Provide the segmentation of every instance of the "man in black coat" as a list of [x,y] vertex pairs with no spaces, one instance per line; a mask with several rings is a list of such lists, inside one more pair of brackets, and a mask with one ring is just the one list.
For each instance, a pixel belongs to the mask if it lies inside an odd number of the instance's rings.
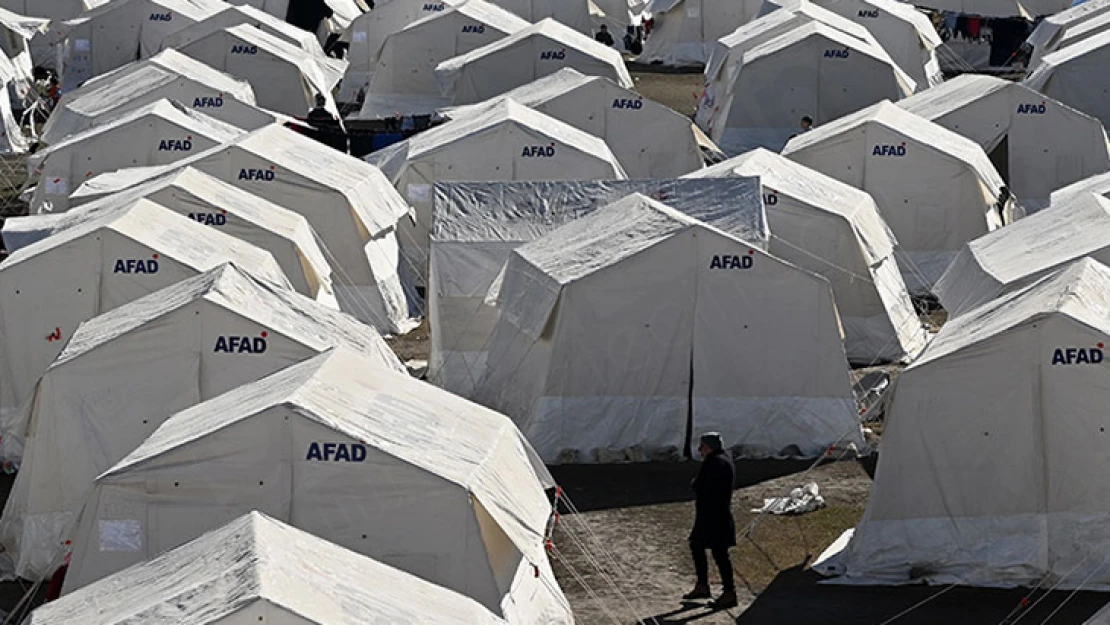
[[718,433],[712,432],[702,435],[698,449],[703,461],[697,476],[691,484],[696,495],[695,522],[689,538],[697,579],[694,589],[682,598],[689,600],[712,598],[708,581],[708,563],[706,551],[711,551],[722,580],[723,591],[713,605],[721,609],[737,606],[737,600],[729,549],[736,545],[735,525],[731,510],[731,504],[735,475],[735,468],[731,457],[723,448],[723,441]]

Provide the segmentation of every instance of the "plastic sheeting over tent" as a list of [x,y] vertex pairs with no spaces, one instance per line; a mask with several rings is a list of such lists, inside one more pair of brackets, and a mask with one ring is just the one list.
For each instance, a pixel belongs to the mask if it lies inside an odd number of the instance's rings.
[[30,163],[41,176],[31,201],[31,212],[63,212],[70,207],[68,195],[84,181],[98,174],[126,167],[166,165],[240,137],[243,131],[175,102],[160,100],[129,112],[106,123],[71,136],[34,155]]
[[399,257],[395,226],[411,209],[378,169],[280,126],[272,126],[177,163],[173,167],[126,169],[87,181],[70,199],[79,204],[147,182],[181,167],[191,167],[304,216],[320,238],[329,261],[336,273],[334,286],[341,308],[384,332],[405,333],[415,325],[408,315],[408,305],[397,273]]
[[845,336],[845,347],[849,362],[868,366],[878,362],[906,361],[917,355],[926,345],[926,336],[911,302],[894,256],[896,241],[879,214],[877,206],[868,194],[766,150],[755,150],[687,176],[697,178],[748,176],[759,179],[771,234],[768,251],[778,258],[825,277],[831,285]]
[[314,106],[316,94],[325,96],[327,109],[337,115],[338,111],[330,93],[337,76],[326,76],[317,60],[300,48],[247,24],[241,24],[207,34],[181,47],[179,51],[216,69],[246,80],[253,86],[258,106],[293,116],[303,116]]
[[480,113],[455,120],[372,154],[365,160],[379,167],[415,208],[415,222],[402,222],[400,236],[407,269],[414,273],[411,279],[423,285],[427,271],[427,255],[433,203],[432,185],[439,181],[591,180],[626,178],[624,170],[603,140],[511,100],[505,100],[491,106]]
[[504,621],[471,599],[282,523],[255,511],[148,561],[135,565],[34,610],[27,625],[123,625],[140,621],[149,625],[167,625],[185,622],[195,625],[230,625],[250,621],[276,625],[398,623],[434,622],[440,625],[506,625]]
[[936,287],[936,292],[951,317],[956,317],[1005,293],[1027,285],[1064,264],[1088,255],[1102,262],[1110,262],[1110,199],[1091,193],[1079,193],[1056,201],[1048,209],[970,242],[957,256]]
[[[914,80],[919,91],[944,81],[935,51],[943,43],[928,16],[916,9],[913,5],[894,0],[815,0],[823,7],[866,28],[900,68]],[[801,0],[766,0],[762,12],[767,13],[784,6],[796,5]]]
[[174,32],[204,19],[229,6],[220,0],[113,0],[70,20],[52,25],[52,30],[60,43],[61,81],[67,90],[74,89],[93,77],[123,66],[130,62],[151,56],[158,52],[163,39]]
[[431,338],[428,378],[440,387],[465,396],[471,395],[477,381],[484,375],[490,338],[500,312],[485,297],[514,248],[539,238],[565,224],[635,192],[665,199],[670,207],[719,228],[740,239],[765,249],[768,237],[767,223],[757,181],[746,178],[724,179],[703,179],[575,182],[464,183],[439,183],[435,185],[435,210],[430,252],[428,314]]
[[0,426],[4,431],[4,458],[17,460],[22,454],[22,438],[14,432],[19,410],[29,398],[37,381],[68,341],[81,322],[225,262],[233,262],[263,279],[287,288],[289,284],[271,255],[249,244],[210,229],[144,199],[125,209],[117,210],[71,228],[15,252],[0,267],[0,328],[0,370],[5,384],[0,385]]
[[706,63],[714,46],[714,42],[757,17],[762,6],[762,0],[741,0],[734,2],[715,0],[650,0],[643,11],[652,15],[655,25],[637,61],[643,63],[657,63],[668,66],[683,66],[700,65]]
[[512,100],[603,139],[612,151],[630,178],[647,179],[674,178],[701,168],[704,162],[695,132],[689,118],[602,77],[586,76],[571,68],[564,69],[517,88],[489,101],[473,105],[446,109],[443,113],[453,119],[462,119],[506,99]]
[[1012,203],[1003,193],[1004,183],[979,144],[885,101],[791,139],[783,154],[791,159],[871,194],[902,249],[898,260],[908,289],[915,294],[927,293],[965,243],[1012,221]]
[[9,218],[5,221],[3,230],[5,245],[12,251],[95,217],[101,212],[145,198],[196,221],[270,252],[297,292],[328,306],[338,308],[332,285],[332,269],[316,240],[316,234],[303,216],[194,169],[187,167],[150,182],[82,205],[64,214]]
[[603,462],[608,453],[647,458],[678,456],[686,445],[688,432],[719,431],[726,444],[742,456],[819,455],[832,445],[863,444],[833,297],[827,281],[642,195],[636,193],[514,250],[491,294],[501,311],[491,339],[486,373],[474,392],[477,400],[512,416],[546,463]]
[[1104,344],[1110,340],[1106,311],[1110,306],[1110,270],[1088,258],[1033,286],[949,320],[920,359],[901,374],[887,415],[882,454],[867,508],[846,549],[824,568],[839,574],[841,583],[922,583],[1030,587],[1052,578],[1054,588],[1110,588],[1110,574],[1103,565],[1110,553],[1107,465],[1103,390],[1110,384],[1110,371],[1103,361]]
[[146,60],[133,63],[121,69],[86,83],[81,88],[64,94],[51,113],[41,133],[41,142],[53,144],[161,99],[175,100],[208,116],[244,130],[254,130],[276,121],[278,117],[256,107],[253,91],[248,83],[212,69],[200,62],[171,50],[166,50]]
[[360,117],[371,119],[392,117],[397,112],[408,114],[431,114],[439,107],[451,104],[450,98],[441,94],[435,71],[440,62],[485,46],[527,28],[529,23],[508,11],[483,0],[469,0],[457,5],[445,4],[443,10],[418,20],[387,36],[373,62],[373,69]]
[[546,19],[506,38],[439,64],[434,70],[443,95],[456,105],[476,103],[496,96],[567,67],[573,68],[584,74],[608,78],[622,87],[631,89],[634,85],[620,53],[552,19]]
[[1110,149],[1103,126],[1098,120],[1044,96],[1025,86],[995,77],[967,74],[898,103],[900,107],[977,142],[997,166],[1009,187],[1017,196],[1019,203],[1031,208],[1043,208],[1053,191],[1073,182],[1110,169]]
[[232,265],[225,265],[166,288],[83,323],[57,359],[44,374],[20,416],[5,429],[5,448],[13,437],[25,443],[24,461],[0,520],[0,539],[19,576],[32,579],[50,575],[59,562],[60,550],[91,491],[94,478],[128,455],[171,414],[341,345],[365,354],[373,362],[363,368],[403,370],[392,351],[372,328],[290,291],[265,285]]
[[588,0],[490,0],[495,4],[509,11],[531,23],[537,23],[545,19],[550,18],[574,30],[591,37],[593,37]]
[[1060,47],[1059,42],[1068,29],[1079,25],[1088,20],[1110,11],[1110,0],[1087,0],[1068,9],[1045,18],[1039,23],[1026,41],[1031,50],[1028,67],[1035,68],[1043,56],[1056,50]]
[[[375,367],[349,351],[337,349],[173,415],[125,459],[101,476],[80,521],[66,589],[78,587],[174,547],[249,510],[257,510],[286,521],[307,532],[470,597],[509,623],[559,625],[574,622],[544,553],[545,529],[552,510],[543,488],[554,484],[526,441],[507,418],[402,374]],[[130,526],[135,540],[115,549],[98,528]]]
[[1110,78],[1104,70],[1110,61],[1110,30],[1076,44],[1044,56],[1039,64],[1025,79],[1022,84],[1060,102],[1097,118],[1106,126],[1110,121],[1110,101],[1105,96],[1105,92],[1110,89]]
[[815,21],[798,27],[745,52],[719,107],[708,120],[709,135],[726,153],[734,154],[758,147],[780,150],[790,138],[800,132],[800,120],[806,115],[819,125],[852,113],[882,100],[897,100],[913,93],[916,85],[881,49],[867,44],[844,32]]

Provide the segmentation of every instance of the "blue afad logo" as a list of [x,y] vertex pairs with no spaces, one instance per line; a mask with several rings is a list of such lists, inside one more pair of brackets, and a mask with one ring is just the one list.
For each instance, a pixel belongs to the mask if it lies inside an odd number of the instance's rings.
[[272,168],[268,170],[258,169],[241,169],[238,175],[238,180],[274,181],[276,177],[274,170]]
[[857,16],[861,18],[869,18],[874,19],[879,17],[879,10],[859,9]]
[[752,268],[754,263],[753,252],[749,251],[748,255],[714,255],[711,260],[709,267],[711,269],[748,269]]
[[253,55],[257,54],[257,46],[251,45],[234,44],[231,49],[231,54],[238,54]]
[[367,457],[367,451],[365,445],[357,443],[325,443],[311,442],[308,449],[306,460],[311,461],[356,462],[364,462]]
[[1043,101],[1039,104],[1033,103],[1022,103],[1018,105],[1016,113],[1020,115],[1044,115],[1046,112],[1046,105]]
[[468,33],[481,34],[485,32],[484,25],[481,24],[475,25],[470,24],[462,26],[461,33]]
[[268,333],[263,331],[259,337],[237,336],[218,336],[214,348],[214,352],[219,353],[235,353],[258,354],[265,353],[268,345],[266,337]]
[[849,49],[829,49],[824,51],[824,58],[849,58],[850,54]]
[[202,224],[210,226],[225,226],[227,222],[226,210],[218,213],[198,212],[188,214],[188,217]]
[[148,21],[154,21],[169,22],[173,19],[172,12],[168,12],[164,13],[152,13]]
[[554,157],[556,153],[555,143],[545,146],[540,145],[526,146],[523,147],[521,156],[527,158],[545,158]]
[[154,255],[151,259],[117,259],[115,262],[113,273],[118,274],[155,274],[159,271],[158,255]]
[[445,10],[445,4],[443,3],[433,4],[435,3],[427,3],[422,6],[422,11],[427,12],[440,12]]
[[1055,349],[1052,358],[1052,365],[1098,364],[1103,362],[1104,358],[1102,348],[1103,344],[1099,342],[1098,347],[1092,348],[1072,347]]
[[642,109],[643,105],[642,99],[634,99],[618,98],[613,100],[612,107],[615,109],[638,110]]
[[907,151],[904,143],[897,145],[875,145],[872,152],[872,156],[879,156],[902,157],[906,155]]
[[194,108],[218,108],[224,106],[224,100],[222,96],[218,96],[214,97],[196,97],[193,104]]
[[177,139],[162,139],[159,144],[158,151],[167,151],[174,152],[191,151],[193,147],[193,144],[190,137],[183,140]]
[[565,49],[561,49],[559,50],[550,50],[542,51],[540,55],[540,60],[561,60],[565,59],[566,55]]

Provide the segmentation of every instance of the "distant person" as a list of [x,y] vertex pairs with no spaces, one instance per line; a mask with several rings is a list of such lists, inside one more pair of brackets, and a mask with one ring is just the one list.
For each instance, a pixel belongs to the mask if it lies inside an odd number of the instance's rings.
[[735,479],[735,469],[731,457],[725,452],[720,434],[714,431],[701,436],[698,451],[703,459],[698,474],[691,484],[696,496],[694,526],[689,536],[689,541],[697,579],[694,589],[682,597],[687,600],[708,599],[712,597],[708,579],[708,562],[705,551],[711,551],[722,580],[722,593],[713,603],[713,607],[720,609],[734,607],[738,604],[729,549],[736,545],[735,525],[731,509],[732,496]]
[[311,124],[322,123],[324,124],[337,122],[336,117],[326,108],[327,100],[322,94],[316,94],[315,99],[315,107],[307,113],[306,120]]
[[614,45],[614,39],[607,29],[607,25],[602,24],[595,36],[596,41],[610,47]]
[[813,125],[813,119],[809,116],[803,116],[800,121],[799,126],[803,132],[807,132],[811,130]]

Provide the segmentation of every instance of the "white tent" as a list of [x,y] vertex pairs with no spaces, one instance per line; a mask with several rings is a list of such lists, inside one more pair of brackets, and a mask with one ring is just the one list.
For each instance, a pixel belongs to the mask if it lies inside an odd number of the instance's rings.
[[849,362],[865,365],[881,362],[906,361],[917,355],[926,344],[926,336],[911,302],[894,256],[896,242],[869,194],[763,149],[749,152],[688,176],[695,178],[750,176],[759,178],[771,236],[767,250],[773,255],[826,278],[831,285],[845,336],[845,348]]
[[958,254],[935,288],[937,294],[950,317],[956,317],[1005,293],[1027,285],[1064,264],[1088,255],[1102,262],[1110,262],[1110,200],[1093,193],[1078,193],[1054,201],[1050,207],[1018,222],[969,242]]
[[1104,173],[1081,180],[1053,192],[1050,198],[1050,204],[1055,205],[1059,204],[1068,197],[1078,194],[1093,193],[1106,197],[1110,197],[1110,173]]
[[19,88],[14,67],[5,57],[0,56],[0,154],[16,154],[26,152],[30,146],[14,114],[12,104],[12,98],[7,96],[13,89],[18,92]]
[[1110,371],[1104,363],[1104,344],[1110,341],[1110,269],[1088,258],[1027,289],[979,307],[945,325],[921,358],[900,375],[887,416],[881,455],[868,506],[846,549],[822,568],[842,575],[841,583],[916,584],[927,583],[975,586],[1032,587],[1052,579],[1052,588],[1110,589],[1110,573],[1104,565],[1110,554],[1109,502],[1104,389],[1110,386]]
[[1038,17],[1056,14],[1070,7],[1074,0],[919,0],[916,6],[931,9],[937,11],[958,13],[986,18],[996,17],[1003,18],[1023,18],[1031,21]]
[[9,251],[14,251],[48,236],[96,217],[100,212],[131,204],[135,200],[146,198],[162,206],[271,253],[297,292],[328,306],[338,308],[332,285],[332,269],[317,242],[316,234],[303,216],[187,166],[152,181],[82,205],[66,213],[8,218],[3,227],[4,241]]
[[[270,254],[237,239],[212,230],[144,199],[133,204],[129,210],[114,211],[12,253],[0,267],[0,380],[0,429],[6,430],[18,420],[18,412],[31,395],[35,383],[66,344],[81,322],[225,262],[233,262],[263,279],[288,288],[289,284]],[[4,458],[15,459],[21,457],[21,439],[4,433]]]
[[814,22],[819,22],[840,30],[866,43],[873,45],[875,49],[881,49],[874,37],[863,27],[807,0],[800,0],[755,19],[716,41],[706,64],[704,74],[705,86],[694,118],[701,129],[708,130],[710,120],[720,109],[726,98],[729,87],[740,68],[744,53],[800,26]]
[[401,247],[407,262],[405,266],[416,274],[405,277],[423,285],[427,269],[427,254],[432,215],[432,185],[438,181],[588,180],[626,178],[625,172],[604,141],[511,100],[494,104],[480,113],[452,121],[370,155],[365,160],[379,167],[415,208],[415,221],[401,224]]
[[[531,23],[537,23],[545,19],[550,18],[572,29],[592,38],[593,34],[589,11],[589,0],[490,0],[495,4],[509,11]],[[620,32],[615,32],[613,38],[619,40]]]
[[342,38],[349,46],[346,57],[349,63],[337,97],[340,102],[357,102],[359,91],[365,91],[385,40],[391,35],[400,31],[415,22],[442,12],[451,6],[462,3],[456,0],[390,0],[375,5],[374,10],[363,14],[353,21]]
[[41,176],[31,201],[31,212],[63,212],[70,207],[68,195],[83,182],[98,174],[122,168],[163,165],[175,162],[237,138],[244,132],[174,101],[160,100],[128,112],[108,122],[73,135],[34,155],[29,163]]
[[1088,20],[1110,11],[1110,0],[1087,0],[1068,9],[1045,18],[1036,27],[1026,41],[1026,45],[1031,49],[1028,67],[1035,68],[1043,56],[1058,49],[1060,40],[1069,29],[1079,25]]
[[1052,191],[1071,183],[1110,169],[1110,146],[1101,123],[1096,119],[1044,96],[1023,85],[991,76],[966,74],[897,103],[902,108],[977,142],[988,155],[1019,202],[1030,209],[1039,209],[1046,205]]
[[546,19],[503,39],[441,63],[434,69],[442,94],[456,105],[476,103],[496,96],[567,67],[573,68],[584,74],[608,78],[622,87],[631,89],[634,85],[620,53],[552,19]]
[[488,101],[473,105],[447,109],[443,112],[452,119],[461,119],[481,111],[507,98],[603,139],[610,148],[630,178],[649,179],[674,178],[701,168],[704,162],[694,129],[689,118],[602,77],[586,76],[571,68],[565,68]]
[[300,48],[245,23],[212,32],[186,44],[179,51],[216,69],[246,80],[252,85],[258,105],[264,108],[293,116],[304,116],[314,105],[316,95],[324,95],[327,109],[334,114],[339,114],[331,94],[335,77],[326,75],[317,60]]
[[91,491],[96,477],[129,454],[175,412],[264,377],[341,344],[368,357],[362,369],[404,371],[395,356],[373,328],[287,290],[267,285],[232,265],[225,265],[168,287],[83,323],[52,365],[45,372],[18,418],[5,428],[5,452],[14,440],[25,443],[24,460],[0,521],[0,539],[18,575],[32,580],[49,576],[58,565],[64,539],[71,537],[72,525]]
[[378,169],[280,126],[271,126],[248,134],[237,140],[166,167],[122,170],[87,181],[70,199],[77,204],[138,185],[187,165],[304,216],[318,235],[331,267],[336,271],[334,287],[341,309],[384,332],[405,333],[415,325],[408,315],[408,306],[398,275],[399,254],[395,228],[411,209]]
[[109,0],[0,0],[0,8],[22,15],[33,17],[45,18],[53,20],[64,20],[76,17],[83,12],[106,3]]
[[282,523],[258,512],[251,512],[172,550],[107,577],[34,610],[26,625],[124,625],[140,622],[149,624],[175,622],[196,625],[231,625],[248,622],[276,625],[352,625],[433,622],[439,625],[506,625],[504,621],[471,599]]
[[1110,31],[1098,34],[1083,41],[1044,56],[1039,65],[1024,79],[1023,84],[1047,96],[1099,119],[1105,127],[1110,122],[1110,100],[1106,96],[1110,91],[1110,78],[1104,70],[1110,59]]
[[867,44],[840,30],[814,21],[791,30],[745,52],[718,106],[707,122],[710,137],[727,153],[734,154],[758,147],[780,150],[790,138],[800,132],[799,122],[807,115],[818,125],[843,117],[882,100],[897,100],[914,93],[915,83],[880,48]]
[[323,19],[319,25],[314,27],[320,43],[325,43],[331,34],[338,34],[344,32],[356,18],[368,10],[365,0],[324,0],[316,4],[313,0],[258,0],[228,0],[230,4],[240,6],[249,6],[260,9],[271,15],[283,20],[291,17],[291,5],[305,5],[311,3],[325,6],[332,11],[331,17]]
[[254,92],[248,83],[212,69],[200,62],[172,50],[166,50],[154,56],[88,82],[78,89],[64,94],[43,127],[40,140],[49,145],[161,99],[174,100],[213,118],[244,130],[254,130],[276,121],[278,117],[255,106]]
[[[914,80],[919,91],[944,81],[935,51],[943,43],[928,16],[916,9],[913,5],[895,0],[816,0],[819,5],[866,28],[900,68]],[[765,0],[763,13],[771,12],[781,7],[797,4],[800,0]]]
[[158,52],[163,38],[229,6],[220,0],[112,0],[65,22],[58,22],[51,25],[52,35],[59,43],[60,73],[62,85],[68,90],[76,89],[88,79],[123,66],[130,62],[151,56]]
[[784,156],[871,194],[904,253],[898,257],[903,277],[912,294],[927,293],[963,244],[1012,221],[1012,202],[1004,194],[1002,180],[979,144],[885,101],[791,139],[784,152]]
[[836,309],[828,281],[780,260],[740,240],[637,193],[514,250],[491,294],[501,312],[491,340],[486,372],[475,393],[476,400],[512,416],[545,462],[600,463],[610,454],[638,459],[680,454],[689,432],[717,431],[741,456],[819,455],[832,445],[863,444]]
[[33,87],[33,63],[30,42],[33,38],[44,36],[49,21],[43,18],[29,17],[15,13],[0,6],[0,51],[7,60],[4,70],[13,74],[12,79],[8,87],[13,107],[23,109],[27,101],[27,95]]
[[398,112],[405,114],[428,114],[452,101],[441,94],[435,71],[438,63],[498,41],[529,26],[528,22],[504,9],[483,0],[469,0],[457,5],[446,4],[443,9],[411,23],[386,37],[376,57],[372,57],[372,73],[359,117],[372,119],[391,117]]
[[758,180],[740,177],[723,179],[624,180],[565,182],[436,183],[435,188],[435,207],[429,257],[428,318],[430,337],[428,379],[441,388],[469,397],[485,372],[491,336],[500,312],[486,295],[515,248],[536,240],[559,227],[636,192],[667,201],[669,207],[724,230],[731,235],[765,250],[769,236]]
[[[96,488],[79,522],[72,563],[66,579],[66,589],[78,587],[176,546],[253,509],[271,515],[319,537],[468,596],[509,623],[567,625],[574,622],[544,554],[545,531],[552,509],[543,488],[554,484],[523,437],[507,418],[404,375],[383,369],[346,350],[334,350],[172,416],[124,460],[98,478]],[[117,550],[100,541],[102,525],[132,527],[133,546]]]
[[638,62],[676,66],[700,65],[707,62],[715,42],[758,16],[762,5],[762,0],[741,0],[734,2],[711,0],[650,0],[643,11],[651,15],[655,21],[655,25],[638,58]]

